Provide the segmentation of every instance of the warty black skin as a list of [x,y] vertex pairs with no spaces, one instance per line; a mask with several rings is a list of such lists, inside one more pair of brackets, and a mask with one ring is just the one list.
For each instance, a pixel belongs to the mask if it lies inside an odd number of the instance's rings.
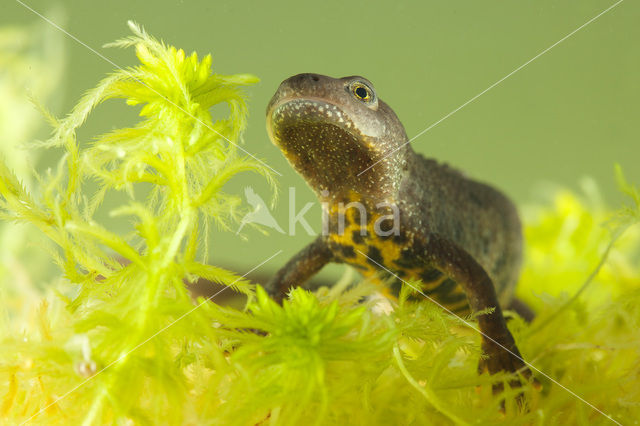
[[[362,77],[354,76],[337,79],[315,74],[300,74],[283,81],[267,107],[267,129],[271,139],[329,209],[329,233],[318,238],[294,257],[274,277],[266,287],[275,299],[282,300],[289,288],[302,285],[329,262],[349,263],[367,275],[380,270],[378,263],[404,279],[423,279],[426,294],[456,313],[494,308],[494,312],[477,317],[483,335],[483,349],[489,357],[481,362],[480,369],[493,373],[502,370],[530,375],[506,326],[501,307],[511,302],[520,267],[522,247],[521,227],[516,209],[506,197],[490,186],[471,180],[456,170],[415,153],[409,144],[403,125],[390,107],[377,97],[372,84]],[[363,203],[372,214],[379,203],[396,206],[399,211],[399,231],[393,236],[378,237],[369,232],[362,236],[338,235],[335,206],[355,200]],[[363,228],[356,222],[356,230]]]

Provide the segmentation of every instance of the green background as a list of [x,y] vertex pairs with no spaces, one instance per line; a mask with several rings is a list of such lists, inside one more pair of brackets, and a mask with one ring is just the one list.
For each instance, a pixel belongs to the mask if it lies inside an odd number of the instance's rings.
[[[281,80],[303,71],[338,76],[361,74],[373,82],[380,97],[394,108],[411,138],[615,3],[611,1],[416,1],[412,2],[274,1],[68,1],[58,2],[27,0],[28,6],[55,19],[63,28],[122,67],[136,64],[132,50],[103,49],[101,45],[130,34],[125,22],[131,18],[145,27],[148,32],[184,50],[213,54],[215,71],[225,74],[249,72],[261,77],[261,83],[250,89],[250,124],[245,136],[245,147],[280,173],[280,200],[274,212],[282,227],[287,228],[288,187],[295,186],[297,208],[316,200],[302,179],[296,175],[266,135],[264,110]],[[613,163],[619,162],[632,182],[640,182],[640,127],[638,123],[640,91],[640,6],[636,0],[625,1],[413,142],[415,150],[465,170],[470,175],[498,186],[521,205],[535,200],[544,182],[579,189],[580,179],[588,175],[597,181],[606,199],[615,206],[619,201],[613,176]],[[244,272],[281,249],[285,251],[263,267],[265,271],[274,270],[312,239],[300,226],[295,236],[247,231],[245,241],[228,232],[216,233],[211,261]],[[83,93],[115,67],[68,37],[67,79],[54,109],[59,115],[69,110]],[[135,123],[137,111],[113,100],[99,109],[79,136],[86,137]],[[15,0],[2,0],[0,25],[30,24],[40,19]],[[228,189],[240,191],[249,184],[268,201],[269,189],[258,176],[249,175],[238,178]],[[317,201],[306,217],[316,230],[320,230],[320,210]]]

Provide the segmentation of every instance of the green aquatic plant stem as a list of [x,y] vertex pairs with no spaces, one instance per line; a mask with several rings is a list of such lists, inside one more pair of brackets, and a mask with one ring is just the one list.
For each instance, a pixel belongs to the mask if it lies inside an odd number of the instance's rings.
[[578,300],[580,296],[591,284],[605,264],[613,247],[618,240],[624,233],[628,226],[624,226],[615,230],[597,265],[585,280],[578,290],[565,302],[551,315],[545,318],[541,322],[537,322],[534,326],[528,329],[524,336],[525,337],[539,332],[557,319],[561,317],[561,314]]
[[613,218],[609,221],[614,227],[611,233],[610,239],[596,266],[588,276],[576,292],[553,313],[527,330],[524,337],[537,333],[556,320],[570,307],[574,304],[592,283],[606,263],[613,248],[618,241],[631,226],[640,222],[640,193],[636,187],[628,183],[624,177],[621,167],[616,164],[615,171],[618,186],[621,192],[629,197],[635,205],[631,207],[626,206],[615,213]]
[[84,235],[94,239],[129,261],[134,263],[143,268],[145,268],[145,264],[138,252],[135,250],[123,239],[116,234],[109,231],[101,227],[94,223],[89,224],[71,222],[64,224],[64,228],[68,231]]
[[449,410],[443,402],[438,398],[430,387],[428,383],[423,386],[418,383],[411,375],[405,366],[402,360],[402,355],[397,344],[393,345],[393,356],[397,367],[412,387],[414,387],[430,404],[454,423],[460,425],[466,425],[470,424],[459,417]]

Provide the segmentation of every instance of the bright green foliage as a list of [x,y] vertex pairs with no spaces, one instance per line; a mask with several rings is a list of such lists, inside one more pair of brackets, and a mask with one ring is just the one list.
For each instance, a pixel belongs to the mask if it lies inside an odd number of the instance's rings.
[[[43,334],[46,352],[34,353],[21,340],[2,348],[2,354],[10,354],[10,371],[19,385],[6,400],[5,412],[11,411],[18,418],[27,419],[55,395],[62,395],[82,380],[73,367],[80,362],[96,363],[96,368],[111,366],[64,402],[76,405],[86,424],[124,416],[139,420],[182,419],[181,411],[163,409],[164,404],[180,405],[186,396],[184,371],[175,361],[173,352],[212,339],[211,323],[203,308],[194,311],[162,334],[156,333],[194,308],[182,280],[203,277],[251,295],[249,283],[229,272],[203,263],[210,222],[223,226],[238,216],[239,197],[223,193],[221,187],[239,171],[257,171],[269,177],[264,165],[238,153],[238,136],[246,124],[246,105],[241,88],[258,80],[250,75],[223,76],[211,73],[211,56],[199,62],[195,53],[186,57],[183,51],[162,44],[131,23],[134,36],[114,44],[118,46],[135,46],[140,66],[115,72],[86,94],[65,120],[53,120],[55,134],[44,146],[64,148],[64,155],[56,171],[40,177],[41,193],[38,200],[30,195],[4,163],[0,163],[0,203],[6,219],[33,224],[60,247],[52,253],[68,281],[79,286],[79,290],[67,304],[74,333],[88,338],[91,358],[74,360],[61,346],[54,345],[48,332]],[[76,141],[76,131],[96,105],[110,98],[124,98],[131,105],[142,104],[141,120],[135,127],[116,130],[100,137],[87,146]],[[121,235],[106,228],[93,218],[105,195],[114,190],[125,190],[130,202],[110,212],[111,216],[132,218],[136,232]],[[213,122],[208,108],[223,101],[228,107],[230,117]],[[40,376],[43,398],[33,399],[34,385],[27,379]],[[92,195],[87,193],[87,183],[97,183],[98,191]],[[27,359],[34,370],[19,367]],[[61,323],[63,339],[71,336]],[[42,377],[44,369],[52,377]]]
[[[639,220],[640,203],[636,200],[635,207],[625,207],[614,215],[604,205],[593,182],[586,179],[583,183],[585,195],[578,196],[567,190],[560,190],[552,194],[549,204],[535,206],[524,210],[527,224],[525,228],[526,250],[526,261],[517,293],[535,308],[544,306],[545,295],[563,297],[576,293],[603,258],[603,253],[608,252],[607,261],[595,277],[595,282],[601,285],[593,285],[585,295],[585,301],[598,304],[638,287],[638,263],[640,259],[640,227],[628,227]],[[633,199],[632,189],[621,181],[620,188]],[[616,242],[613,250],[609,253],[612,242]]]
[[[48,145],[65,147],[66,154],[57,172],[41,180],[42,196],[37,203],[4,166],[0,171],[0,192],[5,213],[11,219],[34,224],[62,248],[54,253],[68,280],[80,290],[71,298],[59,297],[43,305],[24,335],[14,333],[25,324],[10,328],[0,343],[0,416],[19,423],[48,408],[32,419],[40,423],[231,424],[354,424],[611,424],[608,419],[539,372],[535,373],[544,387],[539,392],[527,383],[522,386],[529,409],[519,407],[510,388],[497,397],[491,391],[493,381],[509,379],[506,374],[478,376],[479,334],[460,319],[446,314],[429,301],[412,302],[406,286],[393,310],[379,298],[368,298],[376,289],[366,281],[350,287],[348,279],[313,293],[296,288],[281,307],[235,275],[195,259],[204,253],[207,220],[225,225],[236,216],[237,199],[220,191],[225,181],[238,171],[265,169],[243,157],[218,132],[235,142],[244,124],[244,102],[239,87],[253,78],[209,75],[209,62],[166,47],[133,27],[135,36],[116,44],[122,46],[135,45],[142,66],[109,77],[87,95],[67,119],[56,123],[56,133]],[[622,189],[636,204],[617,213],[611,234],[599,225],[612,216],[601,204],[587,203],[569,192],[559,192],[551,206],[541,206],[527,218],[527,259],[519,294],[535,306],[539,317],[529,326],[513,313],[509,323],[525,360],[623,424],[640,418],[640,273],[633,267],[640,245],[636,224],[640,215],[639,192],[619,175]],[[75,130],[97,103],[113,96],[143,105],[141,124],[102,136],[88,149],[76,143]],[[246,309],[238,310],[202,300],[195,307],[183,285],[184,277],[212,279],[251,295]],[[111,214],[134,217],[135,233],[118,235],[92,219],[108,189],[125,190],[131,201]],[[217,101],[229,102],[230,118],[212,122],[206,109]],[[85,197],[84,181],[97,180],[100,187],[96,196]],[[67,283],[58,283],[55,287],[64,293]],[[501,399],[506,398],[505,413],[500,413]]]
[[0,27],[0,141],[0,153],[20,178],[30,183],[30,166],[29,161],[33,159],[33,155],[25,156],[19,145],[35,138],[34,134],[43,120],[39,112],[29,100],[29,96],[36,98],[41,102],[52,102],[58,93],[65,65],[65,53],[62,33],[46,23],[40,21],[28,26],[14,26]]
[[[61,97],[59,92],[65,63],[64,35],[46,23],[40,21],[27,26],[14,26],[0,27],[0,156],[28,189],[32,184],[31,168],[36,157],[33,153],[26,155],[22,145],[34,139],[45,123],[42,115],[29,99],[36,98],[41,102],[50,104]],[[0,223],[0,304],[8,306],[15,316],[22,316],[24,321],[33,306],[28,301],[39,302],[33,296],[39,293],[39,285],[49,280],[55,270],[46,252],[33,248],[43,239],[35,229],[29,226],[17,226],[12,223]]]

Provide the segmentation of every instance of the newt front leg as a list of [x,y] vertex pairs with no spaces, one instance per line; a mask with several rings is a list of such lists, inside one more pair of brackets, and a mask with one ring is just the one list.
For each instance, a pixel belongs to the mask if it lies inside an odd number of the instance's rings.
[[[487,371],[492,374],[502,371],[518,373],[523,375],[528,380],[531,376],[531,372],[524,361],[507,326],[491,279],[484,269],[466,252],[448,240],[432,234],[424,244],[422,251],[431,267],[434,266],[460,285],[465,291],[471,311],[475,313],[492,308],[492,312],[477,316],[480,331],[482,335],[482,348],[487,357],[481,360],[479,364],[479,372]],[[493,390],[500,390],[502,385],[498,385]],[[512,385],[519,385],[518,381],[512,381]]]
[[284,265],[266,285],[267,292],[280,304],[289,289],[293,287],[301,286],[328,263],[334,260],[334,256],[321,236],[320,236],[297,254]]

